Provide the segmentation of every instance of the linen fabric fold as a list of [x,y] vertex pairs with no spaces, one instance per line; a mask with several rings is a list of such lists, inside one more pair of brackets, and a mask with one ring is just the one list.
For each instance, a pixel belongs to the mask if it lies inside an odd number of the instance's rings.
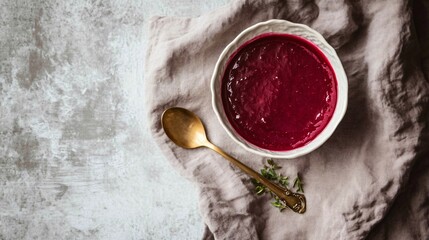
[[[424,1],[308,1],[254,0],[250,1],[234,1],[219,9],[196,18],[157,17],[152,19],[150,25],[150,38],[145,66],[146,102],[151,132],[169,162],[185,177],[194,183],[199,191],[200,211],[207,227],[203,239],[429,239],[429,134],[428,125],[429,95],[429,43],[429,5]],[[349,82],[349,101],[347,113],[331,138],[317,150],[305,156],[290,160],[282,159],[276,161],[284,174],[293,176],[299,173],[305,183],[304,187],[308,205],[306,214],[297,214],[289,210],[281,212],[271,206],[269,197],[258,197],[253,192],[253,187],[248,177],[212,151],[205,149],[186,150],[177,146],[168,139],[161,127],[160,118],[163,111],[170,107],[179,106],[193,111],[202,118],[211,141],[254,169],[261,169],[266,158],[247,152],[228,137],[215,116],[211,104],[210,81],[214,66],[223,48],[243,30],[256,23],[271,19],[284,19],[292,22],[306,24],[322,34],[336,50],[344,66]]]

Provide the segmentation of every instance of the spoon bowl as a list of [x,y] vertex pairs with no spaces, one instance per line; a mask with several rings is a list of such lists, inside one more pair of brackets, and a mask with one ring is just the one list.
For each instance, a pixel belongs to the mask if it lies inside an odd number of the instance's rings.
[[187,110],[182,108],[175,107],[165,110],[161,118],[163,120],[161,121],[163,129],[168,137],[179,146],[185,148],[190,149],[197,148],[203,146],[207,142],[207,138],[205,132],[203,124],[199,118],[193,113]]

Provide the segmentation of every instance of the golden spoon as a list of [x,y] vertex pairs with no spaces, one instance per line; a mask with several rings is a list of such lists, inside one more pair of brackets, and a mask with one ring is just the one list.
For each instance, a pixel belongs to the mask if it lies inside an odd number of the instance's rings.
[[204,127],[198,116],[187,110],[182,108],[174,107],[175,108],[170,108],[164,111],[161,118],[163,128],[167,136],[176,144],[184,148],[191,149],[201,147],[207,147],[218,153],[228,160],[233,164],[249,175],[257,180],[264,185],[280,198],[286,205],[294,211],[300,213],[304,213],[306,209],[306,203],[304,195],[293,192],[286,188],[281,187],[273,183],[255,171],[229,155],[219,148],[208,141]]

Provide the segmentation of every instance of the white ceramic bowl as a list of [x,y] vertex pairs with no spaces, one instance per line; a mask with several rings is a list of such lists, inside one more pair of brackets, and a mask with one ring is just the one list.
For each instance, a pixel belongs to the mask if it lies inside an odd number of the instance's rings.
[[[268,157],[277,158],[293,158],[301,156],[310,152],[316,149],[320,146],[330,137],[345,114],[347,106],[348,84],[346,75],[342,65],[335,51],[318,32],[303,24],[298,24],[283,20],[269,20],[271,21],[261,22],[246,29],[237,36],[222,52],[215,66],[214,72],[211,81],[212,102],[213,108],[221,124],[231,138],[241,146],[247,150],[253,153]],[[250,143],[240,136],[230,124],[224,110],[221,93],[221,85],[224,72],[230,57],[241,45],[259,35],[272,32],[279,33],[285,33],[299,36],[308,40],[317,46],[322,51],[329,61],[334,71],[337,82],[337,103],[332,118],[322,132],[311,141],[304,146],[290,150],[284,151],[275,151],[264,149]]]

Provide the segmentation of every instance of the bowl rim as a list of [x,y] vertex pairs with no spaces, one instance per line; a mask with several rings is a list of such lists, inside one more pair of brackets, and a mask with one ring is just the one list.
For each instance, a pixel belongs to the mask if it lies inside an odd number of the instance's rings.
[[[217,61],[212,75],[210,88],[212,96],[212,107],[218,120],[229,136],[235,142],[248,151],[262,156],[274,158],[283,158],[290,159],[305,155],[317,149],[329,139],[332,135],[344,116],[347,108],[348,94],[348,80],[341,62],[334,48],[325,40],[321,34],[306,25],[278,19],[274,19],[257,23],[245,29],[238,35],[224,48]],[[273,151],[256,146],[240,136],[233,128],[230,124],[228,119],[224,119],[219,111],[223,111],[223,105],[222,101],[217,101],[218,96],[216,89],[219,86],[215,86],[222,80],[224,69],[220,72],[223,66],[223,61],[226,64],[231,55],[243,44],[250,39],[243,39],[253,32],[261,28],[266,28],[263,32],[253,35],[251,39],[259,35],[266,33],[280,33],[296,35],[309,41],[315,45],[325,55],[332,67],[337,80],[337,98],[336,107],[331,119],[322,131],[312,140],[303,146],[291,150],[279,151]],[[303,36],[285,31],[277,31],[272,29],[281,24],[286,28],[293,27],[298,28],[315,38],[317,42],[311,40]]]

